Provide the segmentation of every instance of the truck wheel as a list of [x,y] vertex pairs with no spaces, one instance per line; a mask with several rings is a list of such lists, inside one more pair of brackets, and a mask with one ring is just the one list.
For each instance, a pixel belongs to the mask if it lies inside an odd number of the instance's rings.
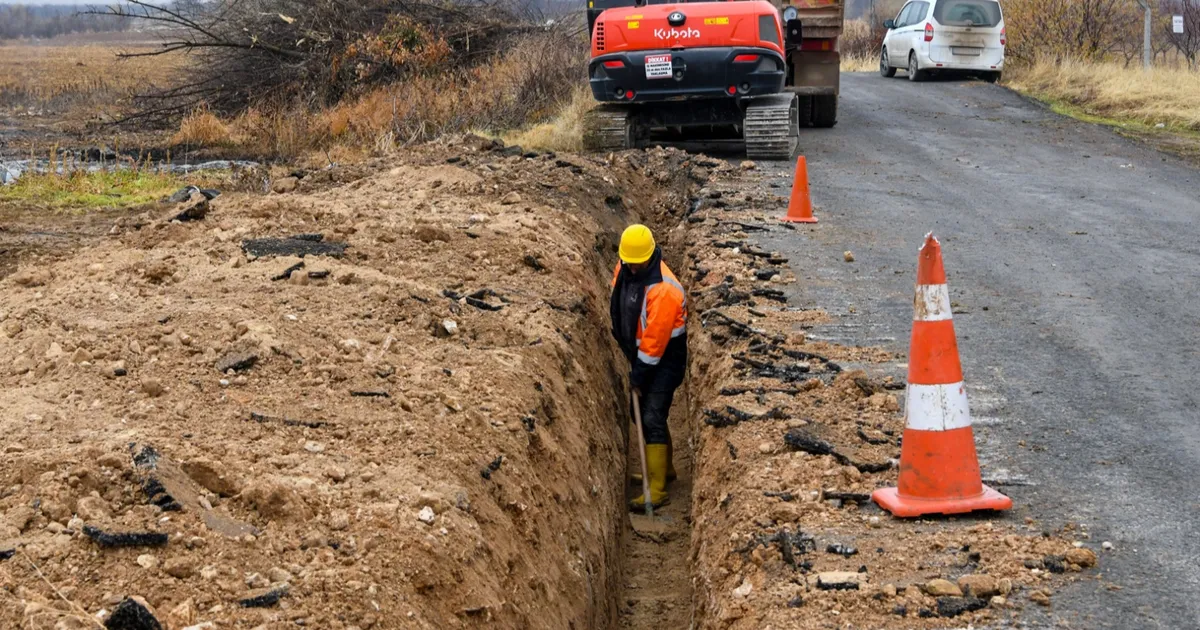
[[925,81],[926,77],[926,72],[919,69],[919,63],[915,53],[910,51],[908,67],[908,79],[913,82]]
[[837,121],[837,113],[838,95],[819,95],[813,97],[812,116],[811,120],[814,127],[821,128],[829,128],[834,126]]
[[986,72],[981,75],[982,80],[989,83],[995,83],[999,81],[1002,76],[1002,72],[996,71],[998,72]]
[[888,59],[888,55],[886,47],[881,50],[879,71],[881,76],[885,78],[890,78],[895,76],[896,72],[896,68],[890,66]]
[[811,122],[814,105],[812,96],[804,95],[798,95],[797,98],[797,122],[799,128],[807,128]]

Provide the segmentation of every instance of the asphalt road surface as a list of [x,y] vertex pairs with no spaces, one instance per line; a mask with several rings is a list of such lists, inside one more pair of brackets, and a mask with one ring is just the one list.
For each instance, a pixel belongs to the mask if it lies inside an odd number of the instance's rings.
[[[1049,615],[1033,624],[1088,628],[1200,628],[1200,273],[1200,170],[1098,127],[1060,117],[1000,87],[972,81],[907,82],[901,76],[890,80],[874,74],[844,74],[840,120],[833,130],[803,130],[801,138],[820,224],[794,231],[776,230],[758,240],[787,254],[801,279],[791,304],[829,309],[836,321],[812,332],[833,341],[908,351],[917,248],[931,229],[943,244],[957,331],[985,476],[1014,498],[1017,508],[1006,519],[1035,518],[1040,529],[1082,522],[1095,547],[1110,540],[1115,550],[1101,553],[1101,579],[1085,579],[1056,594]],[[792,165],[764,165],[777,194],[787,195]],[[843,251],[853,250],[857,262],[843,263]]]

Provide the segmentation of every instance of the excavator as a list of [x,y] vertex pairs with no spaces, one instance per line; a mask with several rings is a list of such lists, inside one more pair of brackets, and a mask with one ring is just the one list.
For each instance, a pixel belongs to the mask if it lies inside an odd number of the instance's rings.
[[840,57],[837,46],[844,16],[843,0],[747,0],[657,3],[652,0],[588,0],[588,16],[591,33],[591,59],[587,70],[593,96],[600,104],[589,113],[584,126],[584,147],[592,152],[630,149],[661,141],[742,140],[750,159],[787,160],[796,152],[800,127],[831,127],[836,123]]

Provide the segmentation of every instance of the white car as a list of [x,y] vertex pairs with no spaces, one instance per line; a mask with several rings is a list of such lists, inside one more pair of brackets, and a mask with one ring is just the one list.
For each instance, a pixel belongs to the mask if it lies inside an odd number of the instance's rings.
[[1000,4],[995,0],[913,0],[904,5],[895,19],[883,23],[888,30],[883,42],[880,59],[880,74],[885,77],[893,77],[898,69],[906,69],[910,80],[919,82],[933,73],[952,72],[977,75],[992,83],[1000,78],[1004,66],[1006,39],[1005,25]]

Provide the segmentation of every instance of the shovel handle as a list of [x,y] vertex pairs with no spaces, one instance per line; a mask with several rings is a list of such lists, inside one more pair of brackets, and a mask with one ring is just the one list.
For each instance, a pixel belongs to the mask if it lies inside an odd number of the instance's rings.
[[646,448],[645,439],[642,428],[642,421],[639,397],[633,392],[631,392],[631,398],[633,406],[636,432],[637,432],[641,467],[644,505],[647,516],[653,517],[653,507],[651,498],[646,453]]

